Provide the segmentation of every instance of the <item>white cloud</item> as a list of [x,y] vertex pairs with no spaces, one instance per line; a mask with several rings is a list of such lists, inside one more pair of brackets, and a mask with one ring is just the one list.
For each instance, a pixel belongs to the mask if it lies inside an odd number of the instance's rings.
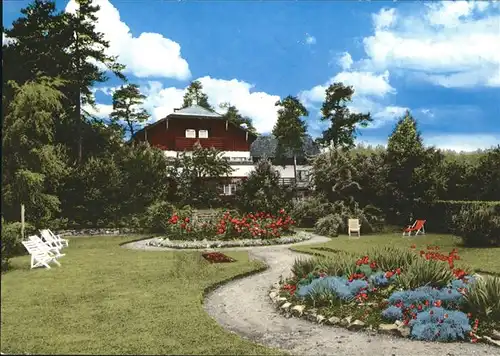
[[351,56],[348,52],[344,52],[340,58],[338,59],[338,63],[342,69],[343,70],[349,70],[351,67],[353,63],[353,60]]
[[396,12],[394,8],[388,9],[384,8],[382,9],[381,9],[379,13],[375,14],[372,15],[374,26],[377,30],[385,29],[391,27],[396,21]]
[[[137,37],[133,36],[129,28],[120,18],[119,11],[107,0],[93,0],[93,3],[99,5],[98,20],[96,24],[96,30],[103,33],[105,38],[110,43],[109,54],[118,56],[119,62],[127,66],[126,71],[138,77],[158,77],[173,78],[181,80],[189,79],[191,75],[187,61],[181,56],[180,45],[176,42],[158,33],[150,33],[146,32],[142,33]],[[74,12],[77,8],[77,4],[75,0],[70,0],[66,7],[66,12]]]
[[313,45],[317,42],[315,37],[307,33],[306,32],[306,36],[305,43],[309,45]]
[[367,96],[365,95],[382,97],[388,94],[394,94],[395,90],[389,83],[389,72],[385,71],[384,73],[378,74],[367,72],[353,72],[345,71],[339,73],[333,77],[326,83],[322,85],[318,85],[309,90],[302,91],[299,96],[303,100],[309,105],[323,101],[325,97],[325,91],[329,85],[337,82],[341,82],[346,85],[351,85],[354,87],[355,93],[354,97]]
[[96,104],[94,108],[89,105],[85,105],[84,110],[86,111],[91,115],[96,117],[100,119],[105,119],[109,118],[110,115],[113,110],[113,106],[112,105],[104,104]]
[[479,2],[449,1],[429,4],[423,7],[422,11],[404,16],[398,12],[397,19],[394,10],[383,9],[373,17],[374,34],[363,40],[365,51],[368,57],[361,62],[367,70],[382,70],[394,68],[420,72],[417,77],[441,86],[449,87],[500,86],[500,9],[491,2]]
[[361,95],[385,96],[387,94],[393,94],[397,91],[389,84],[389,73],[387,70],[380,74],[376,74],[371,72],[340,72],[331,80],[334,82],[342,82],[348,85],[352,85],[357,93]]
[[[277,109],[275,106],[276,101],[280,100],[280,96],[272,95],[262,92],[253,91],[253,85],[236,79],[229,80],[217,79],[207,76],[197,79],[203,84],[203,90],[208,96],[209,102],[218,112],[222,113],[224,111],[218,108],[221,103],[229,102],[236,106],[242,115],[250,117],[258,132],[266,133],[271,131],[277,119]],[[182,104],[185,88],[181,89],[173,87],[163,88],[161,82],[149,82],[146,87],[140,89],[147,97],[143,106],[152,115],[151,122],[156,121],[172,113],[174,108],[179,108]]]
[[393,106],[387,106],[382,109],[376,112],[373,116],[374,121],[370,124],[369,128],[377,128],[385,126],[387,124],[395,122],[398,119],[402,117],[409,108],[405,107]]
[[301,100],[307,107],[317,109],[325,99],[325,91],[330,84],[337,82],[341,82],[346,85],[352,85],[355,91],[351,102],[348,106],[351,111],[357,113],[371,113],[374,120],[368,127],[371,128],[379,128],[395,120],[403,114],[407,109],[406,107],[392,106],[385,106],[378,102],[388,94],[395,94],[396,90],[389,84],[389,71],[378,74],[367,72],[343,71],[334,76],[326,83],[322,85],[317,85],[309,90],[303,91],[298,95]]
[[453,150],[458,152],[462,151],[466,152],[474,151],[478,149],[488,149],[499,144],[500,144],[500,135],[494,135],[484,133],[486,134],[460,134],[438,135],[424,135],[423,140],[426,145],[436,146],[438,148],[448,150]]

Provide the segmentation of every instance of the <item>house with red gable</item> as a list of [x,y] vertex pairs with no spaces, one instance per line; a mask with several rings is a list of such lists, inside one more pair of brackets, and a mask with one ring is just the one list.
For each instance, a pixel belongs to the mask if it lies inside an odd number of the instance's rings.
[[[236,188],[237,181],[246,178],[254,168],[258,160],[264,157],[273,158],[277,143],[273,136],[259,136],[253,133],[243,126],[239,126],[228,120],[223,115],[194,104],[189,107],[178,109],[164,118],[143,128],[135,134],[133,140],[147,142],[151,145],[162,149],[167,157],[177,158],[181,153],[190,151],[197,142],[204,148],[212,147],[220,150],[223,158],[229,161],[233,170],[231,177],[231,183],[224,185],[224,194],[232,195]],[[304,141],[303,154],[296,157],[297,167],[297,187],[307,190],[309,180],[308,173],[311,167],[307,165],[307,157],[319,153],[319,150],[309,136]],[[280,172],[283,184],[290,185],[294,180],[293,156],[288,155],[283,166],[276,166],[276,169]]]

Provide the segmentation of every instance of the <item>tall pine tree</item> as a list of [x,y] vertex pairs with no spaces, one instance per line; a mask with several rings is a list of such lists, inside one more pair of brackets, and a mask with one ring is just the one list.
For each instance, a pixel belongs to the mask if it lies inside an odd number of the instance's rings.
[[197,105],[209,110],[213,111],[213,107],[208,103],[208,97],[203,91],[203,87],[200,81],[197,80],[190,83],[183,98],[183,102],[182,109],[193,105]]
[[278,160],[282,160],[285,155],[290,152],[293,156],[294,178],[296,181],[297,169],[297,162],[296,157],[302,150],[306,133],[306,123],[300,118],[308,115],[308,111],[296,97],[288,96],[282,100],[276,102],[275,105],[279,108],[277,121],[272,132],[277,140],[277,149],[276,155]]
[[355,146],[354,142],[357,136],[357,125],[365,128],[372,119],[370,114],[352,113],[346,105],[351,101],[354,94],[354,89],[350,86],[346,86],[341,83],[333,83],[326,90],[326,96],[321,109],[322,116],[321,121],[330,121],[330,127],[324,131],[318,142],[325,146],[332,146],[336,148],[342,148],[349,149]]

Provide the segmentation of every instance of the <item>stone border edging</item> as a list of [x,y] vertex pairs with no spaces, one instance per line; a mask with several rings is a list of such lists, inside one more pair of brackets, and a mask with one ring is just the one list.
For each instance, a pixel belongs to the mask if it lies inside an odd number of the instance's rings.
[[281,237],[270,239],[254,239],[232,240],[216,240],[212,241],[208,240],[196,241],[172,240],[167,239],[153,240],[147,242],[147,245],[153,247],[177,249],[201,249],[220,248],[243,247],[273,246],[280,245],[293,244],[310,240],[312,235],[298,230],[295,235]]
[[[273,305],[279,313],[287,318],[296,317],[304,319],[314,323],[332,326],[343,327],[351,331],[355,331],[364,330],[369,332],[373,335],[380,334],[385,334],[394,335],[408,339],[411,331],[409,326],[405,325],[400,321],[390,324],[380,324],[377,330],[371,325],[367,325],[363,322],[357,319],[353,321],[351,317],[341,318],[333,316],[329,318],[317,313],[317,309],[308,307],[309,306],[298,304],[294,304],[285,297],[280,297],[281,283],[275,282],[272,286],[269,292],[269,297]],[[500,347],[500,332],[498,338],[486,336],[477,336],[478,339],[493,346]]]
[[120,235],[141,234],[145,232],[139,229],[125,228],[83,228],[81,229],[74,229],[56,230],[55,233],[62,236],[76,237],[85,236],[92,236],[103,235],[101,236],[110,235]]

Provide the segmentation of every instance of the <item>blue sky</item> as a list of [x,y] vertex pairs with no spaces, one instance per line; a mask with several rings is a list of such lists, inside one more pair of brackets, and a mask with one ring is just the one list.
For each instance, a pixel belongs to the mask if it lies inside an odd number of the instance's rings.
[[[318,112],[327,85],[337,80],[352,85],[356,91],[351,110],[372,113],[374,124],[363,130],[359,140],[367,143],[384,144],[398,117],[408,108],[417,120],[426,143],[456,150],[471,150],[500,144],[500,2],[398,2],[314,1],[123,1],[94,0],[101,6],[98,27],[111,43],[111,53],[119,56],[120,61],[127,65],[130,81],[139,84],[147,97],[144,107],[152,114],[151,121],[159,120],[180,105],[184,90],[191,80],[200,79],[213,105],[229,101],[253,119],[258,130],[264,133],[270,131],[276,119],[275,101],[287,95],[297,95],[311,111],[307,120],[310,134],[317,136],[324,127],[319,121]],[[96,89],[98,115],[105,116],[110,113],[111,93],[120,82],[112,80]],[[3,25],[8,26],[28,1],[4,1]],[[73,1],[57,1],[58,8],[70,11],[76,7]]]

